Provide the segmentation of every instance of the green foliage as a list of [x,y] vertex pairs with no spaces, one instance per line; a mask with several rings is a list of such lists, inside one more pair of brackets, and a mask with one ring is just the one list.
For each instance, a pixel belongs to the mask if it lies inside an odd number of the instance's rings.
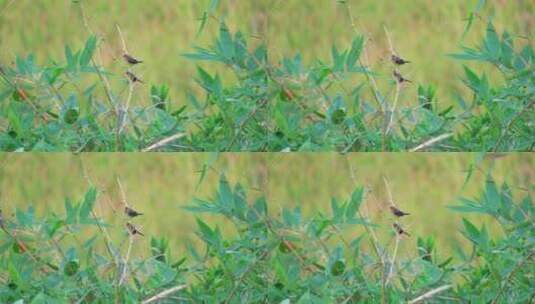
[[[528,303],[533,300],[535,248],[535,208],[531,197],[527,196],[518,201],[514,200],[507,184],[498,187],[490,176],[479,198],[460,200],[460,206],[451,207],[462,212],[476,212],[488,215],[502,231],[496,235],[484,226],[478,227],[465,217],[461,233],[471,242],[471,254],[459,249],[456,257],[442,256],[441,249],[432,236],[413,239],[395,235],[381,243],[374,236],[373,230],[392,228],[373,224],[361,215],[360,206],[367,201],[364,188],[357,188],[343,203],[333,198],[331,214],[318,213],[304,217],[299,208],[284,209],[277,216],[270,212],[265,198],[249,199],[242,185],[231,185],[223,175],[213,199],[194,201],[188,210],[223,217],[234,232],[227,236],[202,218],[197,218],[197,234],[203,243],[202,249],[189,246],[188,258],[175,258],[166,238],[151,238],[147,249],[139,248],[143,240],[125,234],[112,242],[108,234],[123,227],[108,227],[103,220],[95,218],[92,209],[98,192],[91,188],[77,204],[66,199],[64,214],[49,213],[45,218],[38,217],[32,209],[17,211],[14,218],[7,217],[5,229],[0,236],[0,301],[4,303],[23,302],[117,302],[136,303],[161,295],[160,302],[231,303],[351,303],[406,302],[432,292],[427,301],[434,303],[463,302],[486,303]],[[410,249],[405,253],[397,253],[398,242]],[[138,249],[130,255],[130,249],[125,248],[126,242]]]
[[[459,98],[459,103],[466,111],[464,124],[465,128],[458,138],[458,142],[468,150],[491,151],[532,151],[535,145],[533,141],[535,114],[535,53],[532,46],[528,44],[520,48],[515,48],[514,37],[507,32],[499,35],[491,22],[489,22],[486,35],[481,46],[475,49],[463,47],[463,52],[451,55],[453,58],[487,63],[500,73],[503,79],[503,84],[493,87],[485,74],[480,75],[465,66],[466,77],[465,82],[473,93],[472,101],[468,105],[465,100]],[[475,137],[479,141],[474,141]]]
[[531,197],[527,196],[518,203],[514,203],[510,187],[505,183],[499,188],[489,176],[484,192],[478,200],[462,200],[462,205],[451,208],[463,212],[474,212],[486,214],[490,216],[499,223],[503,231],[504,238],[492,238],[485,226],[478,228],[467,219],[463,219],[464,229],[462,233],[473,243],[473,250],[470,255],[462,254],[463,262],[469,265],[475,264],[479,267],[471,267],[466,269],[463,274],[465,283],[459,286],[457,292],[459,296],[470,302],[485,302],[498,303],[502,302],[515,303],[528,303],[533,301],[535,295],[533,289],[535,282],[532,275],[535,268],[535,208]]
[[[490,76],[465,66],[464,82],[473,97],[467,101],[463,92],[456,93],[458,105],[443,107],[437,99],[437,85],[417,85],[417,96],[411,96],[409,84],[396,84],[390,76],[371,71],[362,56],[366,49],[366,37],[359,35],[345,48],[332,47],[332,58],[305,63],[300,54],[277,61],[272,60],[270,46],[258,41],[251,47],[243,33],[232,31],[224,22],[220,22],[218,36],[210,47],[196,47],[184,57],[194,62],[221,65],[229,79],[224,79],[199,65],[195,80],[203,92],[201,96],[188,93],[190,105],[174,109],[168,85],[150,86],[148,104],[133,103],[132,99],[145,100],[141,84],[132,84],[125,78],[118,81],[116,75],[97,65],[94,57],[101,44],[96,37],[90,37],[81,50],[73,51],[68,45],[65,49],[65,59],[42,66],[36,64],[34,56],[18,57],[13,67],[1,66],[0,103],[0,150],[7,151],[133,151],[139,150],[192,151],[398,151],[409,150],[436,138],[440,139],[417,149],[431,151],[532,151],[535,147],[533,136],[535,129],[535,54],[530,44],[506,32],[500,35],[490,21],[481,45],[475,48],[463,47],[460,53],[451,55],[453,59],[475,61],[491,66],[496,72]],[[213,16],[220,1],[211,1],[200,26],[202,32],[209,16]]]

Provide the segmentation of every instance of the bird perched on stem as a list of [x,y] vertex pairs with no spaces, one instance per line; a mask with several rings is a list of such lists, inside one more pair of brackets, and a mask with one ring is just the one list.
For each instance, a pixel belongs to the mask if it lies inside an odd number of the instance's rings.
[[401,236],[403,235],[410,236],[410,234],[406,231],[397,223],[393,223],[393,227],[397,234],[397,235]]
[[407,212],[402,211],[394,206],[391,206],[389,207],[392,214],[397,217],[402,217],[408,215],[410,215],[410,213],[405,213]]
[[137,59],[130,55],[126,53],[121,57],[129,64],[132,65],[136,65],[144,62],[142,61]]
[[132,83],[140,82],[138,83],[144,83],[141,79],[131,72],[130,71],[126,71],[125,75],[126,75],[129,79]]
[[126,227],[130,235],[134,236],[134,235],[138,234],[142,236],[144,236],[145,235],[138,230],[134,225],[128,222],[126,223]]
[[391,58],[392,62],[396,65],[402,65],[406,64],[411,63],[411,62],[404,59],[394,54],[392,54]]
[[393,75],[395,78],[397,83],[401,84],[407,82],[412,83],[412,81],[403,77],[399,71],[395,70],[393,71]]
[[142,213],[141,213],[127,206],[126,205],[124,211],[127,216],[132,218],[135,217],[142,215],[144,214]]

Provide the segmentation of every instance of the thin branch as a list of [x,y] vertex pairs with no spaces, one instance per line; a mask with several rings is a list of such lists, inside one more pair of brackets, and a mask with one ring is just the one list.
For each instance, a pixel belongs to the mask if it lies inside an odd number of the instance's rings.
[[[118,265],[118,259],[116,255],[112,249],[112,245],[113,243],[109,234],[105,226],[101,225],[101,224],[97,215],[94,210],[91,210],[91,214],[93,217],[95,221],[95,223],[99,230],[104,236],[105,240],[104,243],[108,252],[109,253],[111,257],[113,257],[115,264]],[[95,185],[92,181],[87,171],[82,157],[81,156],[77,159],[79,160],[79,165],[82,172],[82,177],[87,181],[90,186],[95,186]]]
[[[377,237],[373,229],[371,229],[368,225],[364,225],[364,228],[371,237],[373,248],[376,254],[380,259],[383,266],[384,268],[385,263],[383,255],[380,253],[379,246],[379,242]],[[353,167],[350,161],[348,156],[346,154],[346,159],[350,173],[350,176],[355,186],[357,186],[358,185],[356,177],[355,178]],[[360,210],[359,211],[358,209],[358,213],[361,218],[365,218]],[[366,203],[363,205],[367,207],[367,204]]]
[[118,24],[116,24],[116,28],[118,32],[121,42],[123,54],[128,54],[128,52],[125,40],[121,30]]
[[182,290],[188,287],[185,284],[183,285],[179,285],[175,287],[165,290],[152,297],[147,299],[142,302],[144,304],[146,304],[161,300],[174,293]]
[[129,206],[129,205],[127,201],[125,192],[119,177],[117,177],[117,184],[118,184],[121,196],[121,199],[126,208],[127,207]]
[[83,4],[82,5],[82,1],[78,1],[74,3],[78,3],[78,4],[80,11],[82,22],[87,31],[91,34],[94,35],[94,33],[90,26],[89,25]]
[[393,200],[393,198],[389,185],[388,180],[383,175],[383,180],[389,196],[389,201],[392,206],[395,206],[395,204]]
[[168,144],[169,143],[184,137],[188,135],[185,133],[177,133],[177,134],[170,136],[159,141],[153,144],[148,147],[143,149],[142,152],[150,152],[162,147]]
[[[396,88],[395,92],[393,105],[391,109],[390,110],[388,117],[389,121],[386,125],[386,127],[384,135],[384,140],[386,140],[386,136],[390,133],[394,119],[395,113],[398,103],[402,84],[400,82],[396,81]],[[395,52],[390,34],[386,26],[383,26],[388,43],[391,55],[395,55]]]
[[392,258],[390,263],[389,272],[386,279],[385,286],[387,286],[393,274],[393,270],[396,258],[399,245],[400,235],[396,234],[395,242],[395,246]]
[[389,46],[389,48],[391,55],[395,55],[395,53],[391,38],[391,37],[388,30],[386,26],[383,26],[384,32],[385,30],[385,35],[386,35]]
[[[95,53],[99,56],[100,62],[98,66],[95,58],[91,58],[91,62],[99,78],[103,85],[106,97],[109,104],[110,108],[114,110],[113,113],[117,120],[118,128],[121,124],[121,118],[120,107],[116,105],[115,99],[113,96],[111,86],[106,76],[100,71],[100,66],[103,66],[102,61],[102,52],[100,44],[98,44],[97,47],[98,52]],[[81,1],[77,2],[79,8],[82,21],[83,24],[86,29],[91,35],[96,36],[94,32],[90,27],[86,16],[84,7]],[[116,137],[116,145],[119,150],[121,146],[119,132],[117,132]]]
[[449,289],[453,287],[452,285],[446,285],[439,287],[428,292],[408,302],[408,304],[413,304],[418,303],[422,301],[427,300],[433,297],[434,295]]
[[123,284],[126,279],[127,274],[128,264],[130,257],[132,247],[134,238],[134,235],[129,234],[129,242],[126,255],[123,261],[123,264],[122,271],[118,285],[119,286],[121,286]]
[[[379,94],[379,90],[375,78],[371,74],[366,72],[364,74],[366,78],[371,84],[371,89],[374,97],[378,104],[384,112],[384,108],[383,101]],[[350,18],[351,26],[357,36],[359,34],[356,26],[354,17],[352,13],[350,4],[346,0],[343,4],[345,5],[349,18]],[[363,48],[363,53],[366,60],[366,66],[370,65],[369,64],[369,60],[368,51],[366,45]],[[359,65],[364,66],[361,59],[359,59]]]
[[389,134],[393,124],[395,113],[398,103],[402,85],[400,82],[396,82],[396,88],[395,92],[393,105],[389,112],[388,119],[389,117],[389,121],[387,124],[386,131],[385,129],[384,139]]
[[129,118],[129,110],[133,94],[135,83],[131,81],[129,81],[128,94],[125,103],[124,107],[122,107],[119,111],[120,115],[118,117],[118,121],[116,133],[118,139],[123,130],[126,126],[126,124]]
[[454,136],[454,134],[452,133],[446,133],[431,139],[409,150],[409,152],[417,152],[424,149],[434,145],[436,143],[444,140]]

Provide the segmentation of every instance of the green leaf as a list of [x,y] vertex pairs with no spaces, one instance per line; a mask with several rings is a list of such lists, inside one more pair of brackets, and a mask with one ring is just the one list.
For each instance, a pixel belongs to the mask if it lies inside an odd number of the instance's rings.
[[201,34],[205,27],[206,23],[208,19],[208,14],[207,12],[203,12],[203,14],[201,18],[200,17],[200,22],[199,27],[196,34],[197,37]]
[[265,197],[261,197],[256,200],[254,205],[253,207],[256,212],[259,216],[264,216],[268,214],[268,208]]
[[284,222],[287,225],[293,227],[299,226],[301,223],[301,209],[298,207],[296,207],[292,210],[285,208],[282,210],[282,214]]
[[45,76],[48,83],[48,84],[53,85],[54,85],[58,78],[64,71],[65,69],[62,67],[57,67],[49,70],[47,70],[47,72],[43,74]]
[[197,191],[204,180],[205,177],[207,172],[219,157],[219,153],[217,152],[212,152],[208,154],[208,158],[203,165],[201,170],[200,171],[200,176],[196,186]]
[[273,117],[275,121],[276,125],[280,130],[283,133],[288,136],[291,134],[290,125],[287,119],[287,115],[284,114],[282,109],[280,108],[282,107],[277,107],[275,110]]
[[482,213],[485,211],[484,208],[481,207],[476,205],[460,205],[456,206],[448,206],[449,209],[459,212],[468,213],[472,212],[473,213]]
[[30,206],[25,213],[22,209],[17,208],[16,213],[16,217],[18,221],[21,226],[27,227],[31,226],[35,224],[35,210],[33,206]]
[[222,62],[224,60],[219,55],[209,50],[204,49],[202,48],[196,47],[194,49],[198,52],[194,53],[186,53],[182,55],[182,56],[191,60],[206,61],[218,61]]
[[219,186],[217,198],[218,198],[217,202],[226,208],[231,208],[233,205],[234,198],[233,197],[232,190],[228,181],[225,175],[221,174],[219,182]]
[[[338,72],[342,72],[344,69],[344,65],[346,61],[347,52],[339,53],[338,49],[333,45],[331,52],[333,63],[333,71]],[[315,83],[321,83],[321,80],[331,73],[330,69],[322,69],[323,73],[323,75],[319,75],[318,79]]]
[[351,198],[348,205],[346,209],[346,219],[353,219],[358,211],[363,200],[364,191],[364,187],[357,187],[353,192],[351,196]]
[[333,197],[331,200],[331,207],[333,214],[333,218],[334,222],[338,223],[342,220],[344,213],[345,209],[345,205],[339,206],[339,205],[336,199]]
[[465,218],[463,218],[463,222],[465,229],[464,233],[467,238],[473,242],[477,244],[479,243],[480,233],[476,226],[471,223],[470,221]]
[[47,226],[47,233],[50,238],[52,238],[58,230],[64,226],[65,226],[65,221],[60,219],[54,219],[51,225]]
[[218,246],[220,242],[220,237],[218,232],[217,229],[211,229],[205,222],[198,218],[196,218],[196,221],[199,228],[199,234],[202,240],[209,245],[214,246]]
[[464,66],[465,76],[466,74],[467,79],[467,83],[473,90],[478,91],[478,89],[480,86],[481,81],[477,74],[471,70],[471,69],[466,66]]
[[86,192],[86,193],[83,201],[80,207],[80,219],[85,220],[83,219],[88,219],[89,215],[93,209],[96,198],[97,192],[96,188],[92,187]]
[[486,38],[484,42],[485,48],[487,52],[489,57],[496,61],[499,59],[501,51],[501,43],[499,37],[493,24],[489,21],[487,28],[487,33]]
[[462,36],[463,41],[464,39],[464,38],[471,28],[475,17],[475,15],[474,13],[470,13],[467,19],[467,22],[464,30]]
[[347,57],[346,64],[348,71],[350,71],[354,70],[355,65],[360,56],[363,49],[364,43],[364,38],[363,36],[359,36],[355,38],[354,39],[352,43],[352,47]]
[[8,259],[7,262],[7,268],[10,280],[17,285],[21,287],[25,285],[25,281],[23,279],[21,274],[18,270],[18,269],[19,268],[14,265],[14,261],[12,259]]
[[473,22],[478,14],[484,7],[486,3],[486,0],[479,0],[476,7],[473,12],[472,11],[467,19],[467,23],[463,32],[462,36],[463,40],[464,38],[471,28],[473,24]]
[[73,108],[71,108],[66,111],[64,115],[64,119],[65,123],[69,124],[73,124],[78,120],[79,114],[78,110]]
[[80,59],[80,66],[83,67],[87,66],[92,58],[94,53],[96,49],[96,46],[97,40],[95,36],[91,36],[86,42],[84,50],[82,52]]
[[488,58],[485,55],[478,51],[470,48],[464,47],[462,47],[462,48],[464,52],[462,53],[448,54],[449,57],[460,60],[465,60],[469,61],[471,60],[480,61],[484,61]]
[[13,242],[12,238],[8,238],[7,240],[2,240],[2,243],[0,243],[0,255],[2,255],[13,246]]
[[220,0],[211,0],[210,3],[208,10],[208,14],[209,12],[210,14],[216,11],[220,4]]
[[336,125],[341,124],[344,120],[346,116],[346,111],[343,109],[336,109],[331,115],[331,119],[332,123]]
[[69,224],[73,224],[77,223],[78,216],[79,212],[78,209],[79,205],[73,205],[70,199],[66,198],[64,203],[66,214],[66,223]]
[[72,71],[76,69],[77,61],[75,57],[72,52],[71,48],[69,46],[65,46],[65,55],[67,63],[67,70]]
[[223,22],[221,22],[220,29],[220,36],[218,42],[218,46],[219,50],[223,56],[227,61],[232,61],[233,58],[234,60],[235,52],[234,45],[232,37],[229,29],[227,25]]
[[16,111],[12,105],[10,105],[7,110],[7,116],[9,123],[10,126],[13,130],[18,136],[22,136],[24,131],[23,124],[19,116]]
[[483,202],[485,207],[490,211],[495,214],[496,214],[501,202],[500,195],[497,187],[496,184],[490,176],[487,178],[485,190],[484,200]]
[[287,272],[287,269],[280,260],[280,258],[278,258],[273,261],[273,265],[272,266],[275,272],[277,278],[285,287],[289,282],[288,276]]
[[79,262],[76,260],[72,260],[68,262],[67,262],[64,267],[64,274],[67,276],[74,276],[78,271],[80,267]]
[[297,304],[303,304],[316,303],[320,301],[315,301],[313,296],[311,295],[310,291],[307,290],[299,299],[297,302]]

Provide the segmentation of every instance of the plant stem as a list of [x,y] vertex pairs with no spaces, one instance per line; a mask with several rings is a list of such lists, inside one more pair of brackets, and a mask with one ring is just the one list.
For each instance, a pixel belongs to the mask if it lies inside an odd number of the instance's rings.
[[438,142],[442,141],[451,137],[455,135],[452,133],[446,133],[431,139],[409,150],[409,152],[417,152],[424,149],[429,147],[433,145]]
[[422,301],[427,300],[433,297],[434,295],[446,290],[447,290],[453,287],[452,285],[446,285],[439,287],[428,292],[408,302],[408,304],[414,304]]
[[157,301],[161,300],[174,293],[182,290],[188,287],[187,286],[186,284],[182,284],[184,285],[179,285],[169,289],[163,291],[152,297],[147,299],[142,302],[144,304],[148,304]]

